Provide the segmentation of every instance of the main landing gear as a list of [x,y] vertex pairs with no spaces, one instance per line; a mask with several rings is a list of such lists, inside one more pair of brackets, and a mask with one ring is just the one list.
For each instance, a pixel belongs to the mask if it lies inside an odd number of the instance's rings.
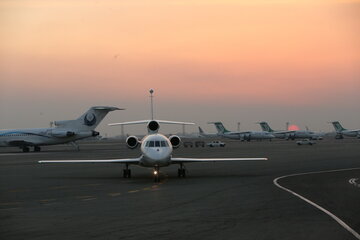
[[128,164],[126,164],[126,168],[124,169],[123,170],[123,177],[126,178],[131,178],[131,169],[128,168]]
[[160,180],[159,167],[157,166],[154,167],[154,173],[153,171],[154,175],[154,182],[160,182]]
[[30,150],[30,148],[25,146],[23,148],[22,146],[22,151],[25,152],[29,152]]
[[180,163],[180,168],[178,170],[178,175],[179,179],[181,177],[186,177],[186,170],[182,163]]
[[[26,146],[22,146],[24,147],[21,147],[23,152],[29,152],[30,150],[30,148]],[[40,146],[34,146],[34,152],[40,152],[41,150]]]

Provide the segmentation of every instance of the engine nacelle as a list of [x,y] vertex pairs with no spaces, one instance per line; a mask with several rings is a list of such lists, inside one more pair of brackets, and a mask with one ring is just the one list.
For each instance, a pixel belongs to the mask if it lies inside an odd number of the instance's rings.
[[133,149],[134,149],[139,145],[139,141],[137,137],[135,136],[130,136],[126,139],[126,143],[128,147],[128,148]]
[[149,122],[147,126],[149,132],[154,133],[158,132],[158,131],[160,127],[159,123],[157,121],[153,120]]
[[287,133],[285,137],[286,140],[290,140],[288,139],[293,140],[296,138],[296,134],[294,133]]
[[251,139],[251,134],[249,133],[244,133],[246,134],[241,134],[240,136],[240,140],[245,141],[250,141]]
[[62,138],[63,137],[70,137],[75,135],[75,132],[71,131],[63,130],[52,129],[54,130],[51,130],[50,135],[56,137]]
[[180,137],[179,137],[175,135],[171,136],[170,135],[169,139],[171,143],[173,148],[178,148],[180,146],[181,142],[181,141]]

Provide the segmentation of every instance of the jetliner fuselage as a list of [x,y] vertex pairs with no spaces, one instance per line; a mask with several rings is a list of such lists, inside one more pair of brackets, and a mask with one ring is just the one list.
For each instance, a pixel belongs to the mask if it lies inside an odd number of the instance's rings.
[[79,131],[68,129],[42,128],[36,128],[32,129],[23,129],[1,130],[0,133],[0,147],[12,146],[16,146],[20,147],[25,146],[34,146],[47,145],[60,144],[69,142],[74,141],[85,138],[99,135],[99,133],[95,131]]

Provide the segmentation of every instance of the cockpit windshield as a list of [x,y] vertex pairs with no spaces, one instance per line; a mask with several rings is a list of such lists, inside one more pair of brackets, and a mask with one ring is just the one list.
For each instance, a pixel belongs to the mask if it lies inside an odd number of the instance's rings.
[[148,141],[145,143],[145,147],[167,147],[169,146],[167,142],[168,141]]

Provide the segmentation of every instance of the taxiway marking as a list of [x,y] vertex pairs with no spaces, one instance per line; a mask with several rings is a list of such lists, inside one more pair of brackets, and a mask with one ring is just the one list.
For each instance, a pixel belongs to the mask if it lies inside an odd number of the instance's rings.
[[360,185],[358,182],[357,184],[358,178],[353,178],[348,181],[348,182],[356,187],[360,187]]
[[323,173],[327,173],[344,171],[355,170],[359,170],[360,168],[351,168],[349,169],[341,169],[325,171],[321,171],[304,173],[292,174],[279,177],[274,179],[273,181],[274,185],[283,190],[290,193],[295,196],[308,203],[316,208],[320,210],[332,218],[355,237],[360,240],[360,234],[358,233],[349,226],[346,223],[336,216],[329,211],[315,203],[310,200],[291,190],[280,185],[278,182],[281,179],[297,176],[314,174]]

